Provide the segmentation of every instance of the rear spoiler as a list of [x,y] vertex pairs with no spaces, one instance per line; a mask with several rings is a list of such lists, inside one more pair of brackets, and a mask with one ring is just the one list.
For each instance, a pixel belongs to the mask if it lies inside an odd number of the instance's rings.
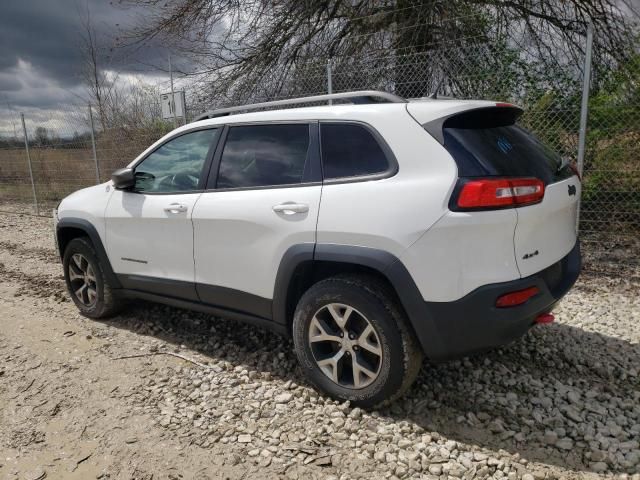
[[499,117],[500,123],[505,125],[512,124],[521,116],[524,111],[523,109],[512,104],[506,103],[497,103],[493,106],[485,106],[468,109],[450,114],[422,124],[422,127],[434,138],[441,144],[444,145],[444,140],[443,129],[446,123],[458,123],[463,129],[465,124],[473,122],[477,123],[489,112],[494,113],[498,111],[505,112]]

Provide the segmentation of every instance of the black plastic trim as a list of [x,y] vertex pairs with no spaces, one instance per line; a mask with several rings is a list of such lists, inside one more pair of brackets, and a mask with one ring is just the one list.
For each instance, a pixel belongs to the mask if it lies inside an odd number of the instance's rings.
[[272,300],[238,290],[219,286],[156,277],[126,274],[116,274],[123,288],[129,290],[130,294],[137,292],[203,304],[220,309],[233,311],[271,320],[272,316]]
[[315,251],[314,260],[338,262],[354,264],[366,266],[382,272],[393,263],[398,260],[395,256],[388,252],[372,248],[366,247],[336,244],[329,244],[317,243]]
[[206,182],[204,187],[205,191],[215,191],[215,186],[217,182],[218,173],[222,154],[227,138],[230,127],[227,125],[223,125],[223,130],[216,148],[212,161],[209,166]]
[[196,283],[196,291],[200,301],[207,304],[222,308],[246,313],[269,320],[272,318],[272,300],[252,294],[234,289],[219,286]]
[[111,176],[111,180],[115,189],[122,190],[126,190],[132,188],[135,184],[135,176],[134,172],[132,168],[121,168],[114,171]]
[[113,270],[105,249],[96,228],[88,220],[72,217],[64,217],[58,220],[56,227],[56,243],[58,247],[61,260],[65,254],[59,241],[60,232],[66,228],[71,228],[83,231],[90,239],[94,247],[107,281],[112,288],[120,288],[121,285]]
[[245,313],[197,302],[181,299],[135,290],[126,290],[121,290],[121,294],[126,297],[140,299],[164,304],[176,307],[200,312],[233,320],[239,321],[270,330],[281,335],[288,335],[287,329],[280,325],[272,321]]
[[279,265],[274,286],[274,290],[272,306],[272,317],[275,323],[287,326],[289,322],[287,316],[287,305],[289,288],[294,280],[293,276],[298,267],[305,263],[312,263],[314,256],[315,244],[307,243],[309,244],[298,244],[289,248],[284,254]]
[[[305,166],[305,171],[304,182],[316,182],[321,183],[323,179],[322,164],[321,160],[320,143],[319,122],[315,121],[310,124],[310,140],[309,157],[306,165]],[[309,170],[307,172],[307,166]]]
[[154,277],[140,275],[122,274],[116,274],[122,287],[126,289],[147,292],[168,297],[184,299],[192,301],[199,301],[194,282],[181,281],[177,280]]

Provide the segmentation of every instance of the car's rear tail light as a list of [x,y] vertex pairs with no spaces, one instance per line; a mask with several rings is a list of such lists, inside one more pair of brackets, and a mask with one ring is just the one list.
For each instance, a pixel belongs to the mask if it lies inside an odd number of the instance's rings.
[[513,307],[516,306],[521,305],[540,292],[538,288],[534,286],[521,290],[516,291],[500,296],[496,301],[496,307],[501,308]]
[[485,179],[472,179],[464,182],[459,192],[457,200],[457,207],[461,209],[486,209],[524,206],[540,202],[544,196],[544,185],[542,181],[536,178],[489,178]]

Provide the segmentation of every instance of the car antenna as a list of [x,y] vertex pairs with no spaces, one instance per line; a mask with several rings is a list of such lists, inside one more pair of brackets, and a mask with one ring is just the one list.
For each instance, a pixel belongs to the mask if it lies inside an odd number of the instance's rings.
[[444,76],[442,76],[438,82],[432,94],[428,96],[432,99],[437,99],[438,97],[438,92],[440,88],[444,82]]

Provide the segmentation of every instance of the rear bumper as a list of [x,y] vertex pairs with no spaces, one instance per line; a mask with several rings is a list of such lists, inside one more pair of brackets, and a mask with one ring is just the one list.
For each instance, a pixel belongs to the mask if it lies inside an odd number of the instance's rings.
[[[459,357],[507,344],[525,334],[533,324],[538,315],[549,312],[562,297],[567,293],[577,280],[581,267],[581,255],[578,241],[571,252],[558,262],[535,274],[522,279],[483,286],[475,290],[459,300],[451,302],[425,302],[426,322],[413,318],[412,324],[417,331],[424,325],[430,332],[416,331],[417,336],[422,340],[431,335],[428,347],[422,342],[426,353],[432,361],[440,361]],[[505,308],[495,308],[496,299],[503,294],[534,286],[541,292],[520,306]]]

